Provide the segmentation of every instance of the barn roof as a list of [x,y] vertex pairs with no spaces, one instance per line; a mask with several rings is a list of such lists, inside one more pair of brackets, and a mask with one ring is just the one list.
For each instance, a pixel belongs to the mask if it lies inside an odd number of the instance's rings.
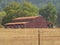
[[[16,18],[12,20],[21,20],[21,19],[33,19],[37,17],[39,17],[39,16],[30,16],[30,17],[19,17],[19,18]],[[41,17],[41,16],[40,16]]]
[[[43,17],[41,16],[33,16],[29,17],[20,17],[12,20],[18,20],[29,19],[34,19],[38,17]],[[30,22],[9,22],[11,23],[7,23],[4,25],[9,25],[20,24],[25,24]]]
[[13,23],[7,23],[4,25],[9,25],[20,24],[25,24],[29,22],[13,22],[15,23],[11,22]]

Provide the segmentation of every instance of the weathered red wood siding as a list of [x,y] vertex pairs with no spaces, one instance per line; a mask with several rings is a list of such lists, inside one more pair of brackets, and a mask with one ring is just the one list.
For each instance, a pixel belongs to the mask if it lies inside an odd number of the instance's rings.
[[26,24],[25,25],[26,28],[47,28],[48,26],[47,20],[42,17],[38,17],[33,20],[33,21]]
[[[48,21],[44,18],[42,16],[38,16],[38,17],[31,19],[23,19],[17,20],[13,20],[12,23],[17,22],[29,22],[22,25],[24,25],[24,28],[48,28]],[[21,27],[18,27],[19,26],[21,25],[17,23],[18,24],[15,24],[11,25],[13,24],[9,25],[4,25],[7,27],[11,26],[9,27],[12,28],[12,27],[15,28],[16,26],[19,28]]]

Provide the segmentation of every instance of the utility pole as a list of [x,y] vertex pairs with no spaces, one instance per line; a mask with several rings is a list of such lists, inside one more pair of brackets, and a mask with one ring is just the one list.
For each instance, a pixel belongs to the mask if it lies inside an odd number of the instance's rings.
[[40,30],[38,30],[38,45],[40,45]]

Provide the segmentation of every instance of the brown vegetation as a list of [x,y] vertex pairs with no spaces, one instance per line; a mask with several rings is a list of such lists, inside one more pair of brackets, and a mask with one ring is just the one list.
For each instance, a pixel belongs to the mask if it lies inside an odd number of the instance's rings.
[[43,45],[59,45],[60,43],[60,29],[57,28],[53,29],[47,29],[49,28],[43,29],[44,28],[39,29],[7,29],[1,28],[0,31],[0,45],[38,45],[38,30],[40,31],[39,35],[40,33],[40,44]]

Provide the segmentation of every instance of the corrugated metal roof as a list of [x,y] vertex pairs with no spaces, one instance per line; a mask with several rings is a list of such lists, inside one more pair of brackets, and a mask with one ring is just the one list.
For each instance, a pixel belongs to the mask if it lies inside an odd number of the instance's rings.
[[16,20],[25,19],[33,19],[37,17],[40,17],[38,16],[33,16],[29,17],[20,17],[12,20]]
[[9,25],[20,24],[25,24],[29,22],[16,22],[14,23],[7,23],[4,25]]
[[[17,20],[28,19],[33,19],[38,17],[40,16],[33,16],[29,17],[20,17],[12,20]],[[20,24],[25,24],[30,22],[9,22],[11,23],[7,23],[4,25],[9,25]],[[42,17],[41,15],[40,17]]]

